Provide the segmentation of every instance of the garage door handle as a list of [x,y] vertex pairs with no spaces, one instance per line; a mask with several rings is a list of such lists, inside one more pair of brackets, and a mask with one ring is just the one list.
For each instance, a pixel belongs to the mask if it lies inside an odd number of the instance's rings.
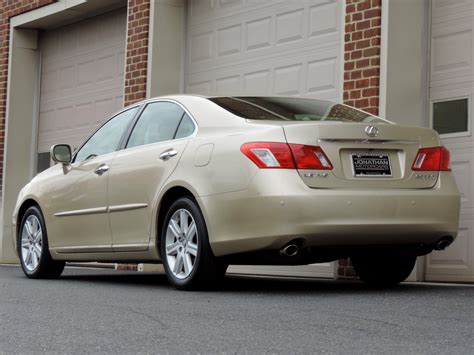
[[98,167],[94,170],[94,174],[95,173],[100,176],[109,170],[109,166],[108,166],[104,164],[105,165],[102,165]]
[[177,155],[179,153],[176,150],[172,149],[167,151],[166,151],[160,154],[159,157],[160,159],[164,161],[168,160],[173,157]]

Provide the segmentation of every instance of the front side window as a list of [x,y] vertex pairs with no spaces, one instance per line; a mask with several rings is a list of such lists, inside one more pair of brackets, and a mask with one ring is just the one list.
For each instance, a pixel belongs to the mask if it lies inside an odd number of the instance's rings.
[[75,162],[79,162],[93,157],[109,153],[116,150],[125,131],[133,119],[139,107],[135,107],[119,114],[114,117],[105,124],[83,145],[76,155]]
[[170,102],[155,102],[147,105],[135,126],[130,136],[127,146],[128,148],[171,140],[175,138],[178,128],[185,114],[184,110],[179,106]]

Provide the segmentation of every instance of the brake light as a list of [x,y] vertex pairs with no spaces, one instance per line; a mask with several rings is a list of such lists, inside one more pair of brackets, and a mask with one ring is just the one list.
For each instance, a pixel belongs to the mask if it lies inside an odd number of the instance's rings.
[[296,163],[297,169],[304,169],[327,170],[332,170],[333,166],[323,151],[319,146],[312,146],[296,144],[289,144],[291,150]]
[[304,169],[332,170],[333,166],[323,151],[320,147],[296,144],[279,143],[269,142],[253,142],[251,143],[246,143],[241,146],[241,151],[260,168]]
[[432,148],[421,148],[418,152],[412,166],[412,171],[451,171],[450,162],[450,152],[444,147],[434,147]]

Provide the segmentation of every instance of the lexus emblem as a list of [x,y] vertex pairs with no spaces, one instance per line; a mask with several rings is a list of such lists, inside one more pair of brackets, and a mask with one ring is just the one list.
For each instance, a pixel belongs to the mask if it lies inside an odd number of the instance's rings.
[[370,137],[376,137],[378,135],[379,131],[380,130],[376,127],[370,125],[365,128],[365,133]]

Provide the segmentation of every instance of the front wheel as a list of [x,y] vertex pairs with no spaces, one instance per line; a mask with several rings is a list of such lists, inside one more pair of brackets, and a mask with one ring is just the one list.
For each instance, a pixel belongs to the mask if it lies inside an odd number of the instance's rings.
[[27,277],[36,279],[45,278],[56,278],[60,276],[64,269],[65,263],[60,261],[53,260],[50,254],[48,244],[48,239],[44,219],[42,214],[38,207],[32,206],[25,212],[20,225],[17,242],[18,244],[18,252],[22,268]]
[[215,283],[220,279],[224,277],[227,265],[220,263],[215,257],[212,252],[209,243],[207,229],[201,212],[196,202],[192,199],[187,197],[183,197],[174,202],[169,209],[165,217],[161,235],[160,249],[162,260],[167,277],[172,286],[178,289],[184,290],[188,290],[210,285]]
[[355,271],[361,280],[370,285],[376,287],[389,287],[398,284],[406,279],[412,271],[416,262],[416,256],[412,255],[406,255],[395,253],[382,253],[374,255],[355,255],[350,258]]

